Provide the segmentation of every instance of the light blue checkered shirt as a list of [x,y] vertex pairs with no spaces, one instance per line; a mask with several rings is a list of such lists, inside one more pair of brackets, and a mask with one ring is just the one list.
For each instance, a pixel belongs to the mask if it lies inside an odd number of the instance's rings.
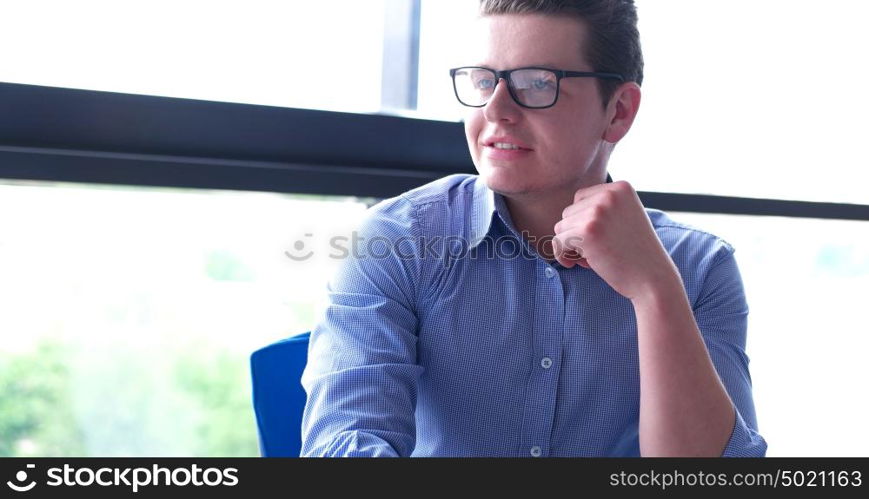
[[[477,175],[451,175],[372,206],[359,231],[355,255],[344,260],[328,285],[329,301],[311,335],[308,363],[301,381],[308,395],[302,426],[302,456],[639,456],[639,376],[636,320],[632,304],[590,270],[579,266],[568,269],[542,259],[516,231],[502,197],[488,189]],[[658,210],[646,209],[658,235],[678,267],[710,356],[738,412],[724,456],[764,456],[767,444],[758,433],[745,348],[748,309],[732,246],[716,236],[675,222]]]

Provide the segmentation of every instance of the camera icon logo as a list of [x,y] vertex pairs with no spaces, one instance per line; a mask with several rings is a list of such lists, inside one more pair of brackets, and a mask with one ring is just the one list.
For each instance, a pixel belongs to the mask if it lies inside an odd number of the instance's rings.
[[[32,481],[25,485],[20,485],[12,481],[7,481],[7,485],[13,490],[17,492],[24,492],[28,491],[32,489],[36,486],[36,481]],[[23,484],[27,480],[28,476],[27,472],[25,470],[21,470],[16,473],[15,478],[16,482]],[[36,465],[32,464],[27,464],[26,467],[28,469],[34,469]]]

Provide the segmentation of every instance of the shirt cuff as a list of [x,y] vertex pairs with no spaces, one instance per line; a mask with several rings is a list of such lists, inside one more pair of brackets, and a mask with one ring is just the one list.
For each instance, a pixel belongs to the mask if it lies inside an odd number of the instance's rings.
[[731,436],[728,443],[723,452],[721,457],[764,457],[767,449],[767,443],[759,433],[747,425],[737,409],[734,426]]
[[398,455],[392,447],[384,440],[374,435],[365,432],[357,431],[345,431],[340,433],[324,451],[319,457],[398,457]]

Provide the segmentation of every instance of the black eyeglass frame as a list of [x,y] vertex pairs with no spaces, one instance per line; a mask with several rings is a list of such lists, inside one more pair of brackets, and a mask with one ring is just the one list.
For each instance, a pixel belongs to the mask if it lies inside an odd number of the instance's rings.
[[[465,66],[450,69],[450,73],[456,98],[463,106],[478,108],[483,107],[490,101],[491,96],[483,104],[477,105],[466,104],[459,96],[455,75],[459,70],[474,69],[480,69],[489,71],[495,74],[496,78],[496,83],[492,90],[494,96],[495,89],[502,79],[507,83],[509,93],[516,104],[524,108],[533,109],[545,109],[554,106],[557,102],[560,95],[560,82],[562,78],[577,77],[592,77],[596,78],[617,80],[622,82],[626,81],[620,73],[602,72],[570,71],[553,69],[544,67],[523,67],[500,71],[491,68],[479,66]],[[530,70],[543,70],[551,72],[556,75],[556,91],[554,100],[551,104],[544,106],[529,106],[520,102],[515,93],[510,78],[511,73],[522,70]]]

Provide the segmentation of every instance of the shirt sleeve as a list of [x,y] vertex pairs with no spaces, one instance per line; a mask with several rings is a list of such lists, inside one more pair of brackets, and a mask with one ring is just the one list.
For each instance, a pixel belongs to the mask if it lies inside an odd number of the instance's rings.
[[365,221],[347,246],[346,256],[328,283],[328,304],[311,334],[307,364],[302,377],[302,384],[308,396],[302,420],[302,456],[345,457],[409,456],[415,446],[415,409],[418,378],[423,369],[416,362],[417,330],[416,289],[421,270],[413,205],[403,197],[382,202],[370,209]]
[[724,243],[715,254],[715,259],[704,281],[701,292],[694,306],[695,318],[717,372],[734,404],[736,414],[734,426],[729,440],[721,457],[764,457],[768,445],[759,433],[752,394],[752,384],[748,366],[749,359],[745,351],[746,343],[748,308],[741,276],[731,247]]

